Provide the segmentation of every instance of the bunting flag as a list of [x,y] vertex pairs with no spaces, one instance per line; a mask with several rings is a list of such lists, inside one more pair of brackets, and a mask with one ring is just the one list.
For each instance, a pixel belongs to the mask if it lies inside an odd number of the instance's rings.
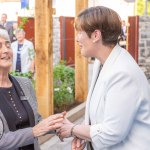
[[29,8],[29,0],[21,0],[21,9],[25,8]]

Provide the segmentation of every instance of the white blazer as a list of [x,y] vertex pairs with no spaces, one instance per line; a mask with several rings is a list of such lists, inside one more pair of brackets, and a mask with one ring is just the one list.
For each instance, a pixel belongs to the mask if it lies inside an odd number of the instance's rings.
[[116,45],[106,61],[103,66],[98,78],[97,78],[100,67],[100,62],[96,59],[93,70],[93,77],[91,85],[87,99],[86,107],[85,120],[85,124],[91,124],[90,130],[90,134],[94,150],[149,150],[150,144],[150,90],[148,82],[144,74],[139,67],[130,54],[126,50],[122,48],[118,45]]
[[[30,67],[31,63],[34,58],[35,54],[34,53],[34,48],[32,42],[29,41],[25,39],[23,45],[23,47],[21,49],[21,69],[22,73],[25,73],[29,71],[30,69]],[[13,63],[12,70],[15,71],[16,69],[17,55],[18,45],[18,41],[16,41],[11,44],[11,45],[13,52]]]

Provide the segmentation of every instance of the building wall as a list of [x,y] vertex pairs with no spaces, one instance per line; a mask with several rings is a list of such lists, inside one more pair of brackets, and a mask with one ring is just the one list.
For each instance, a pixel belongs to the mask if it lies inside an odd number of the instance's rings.
[[0,2],[0,17],[2,13],[6,13],[8,18],[8,21],[17,21],[18,13],[21,9],[21,5],[20,2]]
[[140,16],[139,19],[139,54],[138,59],[139,65],[142,69],[146,75],[149,80],[150,78],[150,16]]
[[124,0],[110,0],[112,1],[108,0],[89,0],[89,6],[96,6],[100,5],[108,7],[116,11],[120,16],[122,20],[126,20],[127,21],[128,16],[133,16],[134,14],[134,5],[133,1],[132,3],[127,2]]
[[59,17],[53,17],[53,64],[55,65],[59,63],[60,59],[60,24]]
[[75,0],[53,0],[53,8],[57,9],[56,10],[56,14],[54,15],[59,16],[65,16],[68,17],[66,16],[73,17],[75,16]]

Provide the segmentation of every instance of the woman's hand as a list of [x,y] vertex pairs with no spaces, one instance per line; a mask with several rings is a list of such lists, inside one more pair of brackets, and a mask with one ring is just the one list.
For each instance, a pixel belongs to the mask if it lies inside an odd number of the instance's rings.
[[45,134],[51,130],[55,130],[61,127],[62,125],[62,121],[63,123],[65,113],[60,113],[62,114],[57,114],[50,116],[47,118],[43,120],[33,127],[33,135],[36,137],[38,137]]
[[85,140],[80,139],[76,137],[75,137],[72,142],[71,145],[72,150],[83,150],[85,148],[86,144]]
[[58,135],[60,139],[67,138],[71,136],[71,130],[74,125],[74,124],[69,121],[68,119],[65,119],[64,118],[63,123],[60,129],[56,130],[57,134]]

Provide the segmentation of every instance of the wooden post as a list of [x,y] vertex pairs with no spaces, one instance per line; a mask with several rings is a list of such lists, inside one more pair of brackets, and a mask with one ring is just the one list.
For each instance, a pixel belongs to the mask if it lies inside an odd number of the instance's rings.
[[[88,66],[87,59],[85,58],[81,55],[79,46],[76,41],[75,44],[75,98],[77,102],[82,102],[86,100],[88,89]],[[83,9],[88,7],[88,0],[76,0],[76,16],[77,16],[79,12]]]
[[128,51],[133,57],[136,61],[138,64],[138,51],[139,35],[139,16],[129,16],[128,18],[129,26],[127,32],[127,49]]
[[49,115],[53,114],[53,60],[52,41],[52,15],[53,11],[52,6],[52,1],[50,0],[35,0],[35,40],[36,60],[36,93],[38,101],[39,112],[41,113],[44,118],[49,116]]

